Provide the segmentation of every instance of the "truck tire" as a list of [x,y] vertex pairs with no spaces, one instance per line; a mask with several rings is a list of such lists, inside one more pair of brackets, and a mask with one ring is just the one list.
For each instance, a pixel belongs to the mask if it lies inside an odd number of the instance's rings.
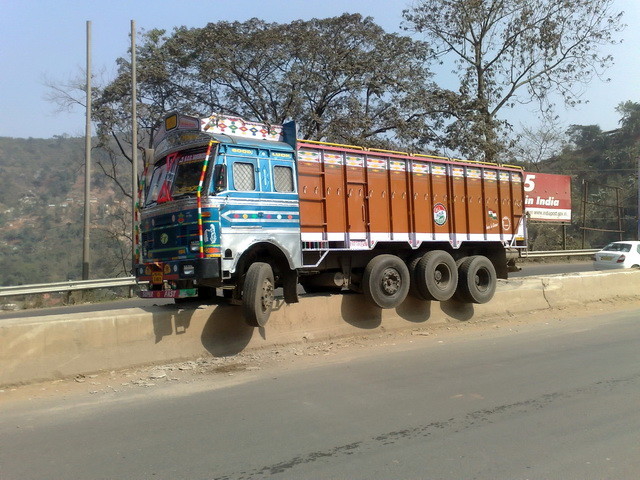
[[418,282],[416,275],[417,266],[422,257],[421,255],[417,255],[419,256],[412,257],[407,264],[410,275],[410,282],[409,295],[410,295],[421,300],[427,300],[420,291],[417,286]]
[[370,261],[365,268],[362,281],[362,287],[365,297],[379,307],[387,309],[399,306],[405,299],[408,293],[410,284],[410,278],[409,271],[405,263],[398,256],[387,254],[383,254],[375,257]]
[[245,320],[248,325],[256,327],[263,327],[267,322],[271,313],[274,301],[274,277],[272,269],[269,264],[261,262],[256,262],[251,265],[246,274],[243,289],[242,302]]
[[494,295],[497,284],[497,278],[495,269],[492,263],[488,258],[481,255],[467,257],[462,263],[459,268],[459,276],[458,289],[456,297],[463,301],[480,304],[489,302]]
[[426,253],[417,264],[415,275],[416,286],[424,300],[430,300],[445,301],[450,299],[454,294],[458,285],[458,269],[455,261],[451,255],[445,251],[441,250],[435,250]]

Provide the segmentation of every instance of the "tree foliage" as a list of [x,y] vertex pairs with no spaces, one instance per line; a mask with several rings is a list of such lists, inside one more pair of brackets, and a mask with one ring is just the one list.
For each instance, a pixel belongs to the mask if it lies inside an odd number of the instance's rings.
[[[437,88],[427,67],[429,49],[426,44],[401,35],[387,33],[370,19],[353,13],[338,17],[280,24],[253,19],[243,22],[223,22],[211,23],[202,28],[177,28],[170,34],[160,29],[144,33],[137,53],[141,127],[152,136],[154,124],[168,111],[177,110],[203,116],[217,111],[267,123],[281,123],[289,119],[297,120],[300,136],[309,139],[380,146],[414,143],[417,138],[424,146],[436,140],[435,128],[442,122],[444,100],[449,94]],[[122,109],[130,101],[129,62],[121,58],[119,76],[105,88],[96,102],[101,134],[126,131],[127,119]]]
[[465,99],[460,108],[451,110],[456,119],[447,130],[449,144],[471,156],[476,152],[483,152],[486,159],[492,160],[504,145],[502,134],[507,124],[499,115],[502,110],[518,103],[538,102],[543,110],[550,108],[550,95],[557,92],[569,106],[579,102],[580,88],[602,74],[611,63],[611,56],[600,53],[601,47],[616,42],[616,33],[623,28],[621,21],[622,13],[613,11],[613,0],[421,0],[404,12],[407,28],[423,33],[432,44],[434,58],[454,60],[459,81],[459,93]]
[[[584,214],[586,219],[584,227],[614,230],[619,229],[616,202],[620,203],[623,239],[635,238],[637,230],[638,212],[638,162],[640,158],[640,103],[629,101],[619,105],[617,109],[621,116],[619,129],[604,132],[598,125],[572,125],[566,130],[567,142],[562,152],[538,163],[539,171],[551,173],[572,175],[572,187],[573,223],[568,230],[573,239],[570,246],[578,248],[582,247],[582,219]],[[615,232],[587,231],[585,247],[599,247],[611,241],[618,240],[621,236]],[[530,237],[535,238],[542,232],[550,232],[549,228],[531,225],[529,229]],[[583,203],[585,183],[587,186],[587,203]]]

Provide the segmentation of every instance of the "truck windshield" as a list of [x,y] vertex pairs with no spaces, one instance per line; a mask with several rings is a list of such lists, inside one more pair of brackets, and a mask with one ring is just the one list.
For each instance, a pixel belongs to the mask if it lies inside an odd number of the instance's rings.
[[145,205],[150,205],[156,203],[162,203],[186,196],[196,196],[206,154],[202,152],[188,154],[174,154],[168,156],[156,165],[149,183]]
[[173,198],[181,197],[182,196],[195,195],[198,187],[204,161],[204,159],[193,160],[182,163],[179,164],[177,170],[173,184],[173,189],[172,194]]

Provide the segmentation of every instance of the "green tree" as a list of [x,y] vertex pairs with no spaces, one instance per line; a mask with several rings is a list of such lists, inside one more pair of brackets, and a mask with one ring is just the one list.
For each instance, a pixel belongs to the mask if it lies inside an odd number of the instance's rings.
[[459,78],[459,94],[465,100],[456,108],[451,108],[457,119],[447,128],[447,142],[453,147],[472,157],[477,151],[483,153],[486,160],[492,160],[504,147],[505,130],[509,126],[499,115],[503,109],[512,107],[518,103],[538,102],[543,112],[551,107],[550,97],[552,93],[561,95],[567,105],[579,103],[579,87],[589,83],[611,64],[612,56],[601,53],[601,47],[616,42],[616,35],[625,26],[621,23],[622,13],[613,11],[613,0],[421,0],[403,13],[408,27],[423,34],[433,44],[433,57],[455,62],[455,72]]
[[[217,111],[268,123],[281,123],[291,118],[298,122],[300,135],[307,139],[362,143],[380,146],[408,143],[419,137],[423,145],[435,140],[434,130],[445,114],[443,101],[451,92],[442,92],[432,81],[432,75],[426,66],[429,50],[426,44],[402,35],[387,33],[370,19],[353,13],[338,17],[294,22],[287,24],[267,23],[255,18],[245,22],[216,22],[201,28],[179,27],[170,34],[162,30],[152,30],[142,35],[137,57],[140,94],[140,125],[147,133],[145,142],[151,141],[155,124],[167,111],[176,110],[201,116]],[[119,76],[103,89],[96,103],[96,116],[101,134],[121,139],[128,125],[124,107],[130,100],[130,66],[127,60],[119,59]]]
[[[618,105],[617,110],[621,116],[619,129],[604,132],[598,125],[572,125],[566,130],[567,142],[562,151],[538,163],[539,170],[543,172],[572,175],[573,224],[568,230],[571,244],[580,248],[584,232],[581,230],[583,214],[586,214],[585,226],[609,231],[586,231],[586,246],[598,247],[620,238],[618,218],[620,212],[623,238],[635,238],[637,229],[637,207],[638,203],[637,164],[640,153],[640,129],[638,128],[640,116],[640,103],[629,101]],[[552,229],[531,225],[529,231],[532,242],[553,242]],[[586,184],[586,203],[583,203]],[[617,201],[621,210],[617,211]]]

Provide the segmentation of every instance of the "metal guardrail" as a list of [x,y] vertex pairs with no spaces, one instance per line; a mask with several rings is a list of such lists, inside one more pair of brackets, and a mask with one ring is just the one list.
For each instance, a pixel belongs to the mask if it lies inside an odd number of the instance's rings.
[[82,290],[121,287],[129,287],[137,284],[135,277],[123,277],[120,278],[84,280],[38,284],[0,287],[0,297],[35,294],[63,292]]
[[[70,281],[53,283],[26,285],[0,287],[0,298],[11,296],[74,291],[105,288],[124,287],[129,287],[137,285],[135,277],[122,277],[119,278]],[[527,252],[523,251],[522,258],[538,258],[568,256],[591,255],[600,250],[598,249],[585,249],[581,250],[567,250]]]
[[530,251],[532,252],[523,251],[522,258],[537,258],[552,257],[569,256],[592,255],[601,250],[599,249],[583,249],[581,250],[573,250],[551,251]]

